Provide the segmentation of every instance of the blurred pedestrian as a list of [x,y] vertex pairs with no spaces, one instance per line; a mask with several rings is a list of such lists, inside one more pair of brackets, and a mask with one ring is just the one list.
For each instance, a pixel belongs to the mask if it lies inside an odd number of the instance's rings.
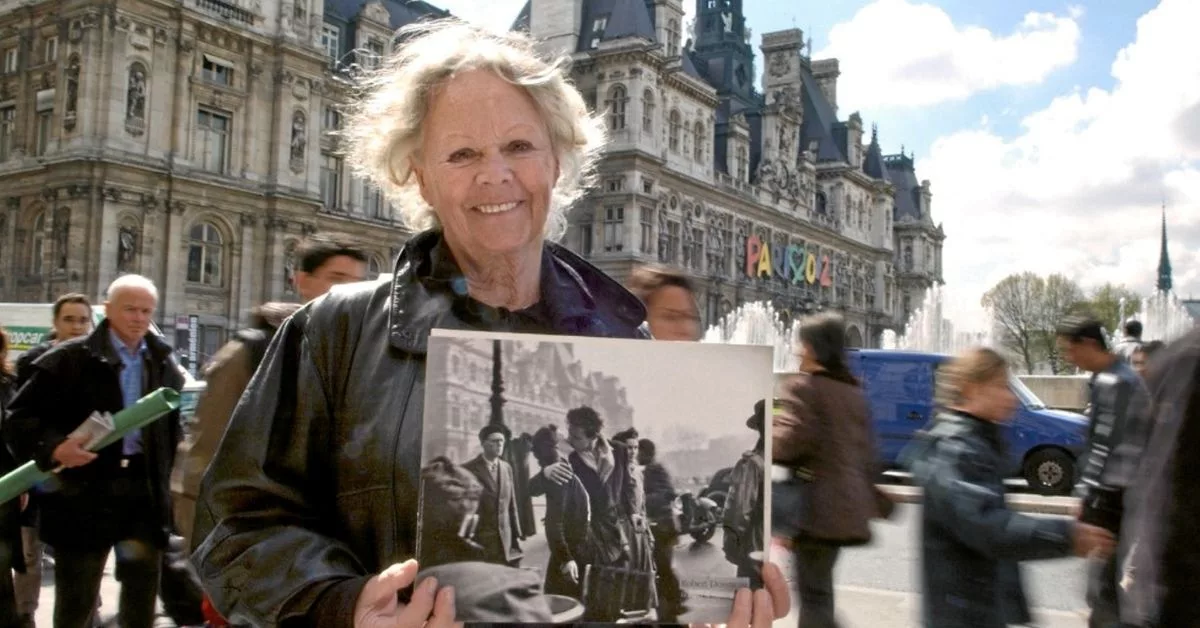
[[1157,353],[1149,368],[1147,383],[1152,399],[1152,430],[1135,479],[1128,490],[1121,542],[1127,556],[1121,563],[1119,584],[1121,619],[1125,628],[1167,628],[1200,626],[1200,535],[1196,534],[1196,522],[1200,520],[1200,433],[1200,326]]
[[[1124,493],[1133,481],[1149,431],[1149,397],[1143,381],[1127,362],[1108,350],[1106,336],[1101,323],[1094,317],[1084,314],[1066,318],[1058,326],[1056,333],[1059,350],[1069,363],[1092,373],[1089,382],[1090,422],[1088,436],[1088,449],[1081,475],[1081,521],[1105,527],[1119,538],[1124,506]],[[1087,597],[1091,612],[1089,619],[1089,628],[1119,628],[1119,608],[1117,564],[1120,560],[1119,551],[1091,561]]]
[[[52,308],[52,328],[51,337],[22,354],[18,359],[13,394],[32,376],[34,362],[57,344],[85,336],[92,331],[93,311],[90,300],[82,293],[67,293],[57,298]],[[38,534],[39,488],[35,487],[27,495],[27,505],[21,513],[21,531],[25,568],[24,573],[18,573],[15,578],[18,611],[27,625],[32,626],[39,606],[42,583],[42,572],[45,550]]]
[[1148,375],[1149,365],[1152,358],[1164,345],[1163,341],[1153,340],[1139,346],[1133,353],[1130,363],[1132,367],[1145,382]]
[[1030,624],[1031,618],[1021,579],[1019,562],[1029,560],[1110,554],[1115,541],[1111,531],[1065,518],[1038,518],[1011,511],[1006,503],[1004,481],[1008,466],[1004,427],[1019,403],[1010,388],[1010,371],[1005,358],[989,348],[975,348],[961,354],[939,369],[938,398],[939,411],[930,429],[922,431],[901,457],[924,492],[921,532],[922,541],[923,627],[928,628],[1000,628],[1013,624]]
[[1122,339],[1113,348],[1112,353],[1126,363],[1131,363],[1135,353],[1139,348],[1143,346],[1142,336],[1143,332],[1143,325],[1140,321],[1134,320],[1129,320],[1123,325],[1124,335]]
[[628,282],[630,291],[646,305],[647,312],[646,321],[655,340],[695,341],[701,338],[701,321],[696,303],[694,283],[685,275],[665,267],[643,266],[635,269]]
[[873,483],[878,474],[873,427],[863,388],[847,366],[845,319],[829,312],[801,320],[797,345],[801,373],[784,384],[772,422],[773,471],[773,534],[781,544],[794,550],[800,601],[800,628],[836,627],[833,572],[842,547],[868,544],[872,538],[869,521],[886,515],[891,502],[883,499]]

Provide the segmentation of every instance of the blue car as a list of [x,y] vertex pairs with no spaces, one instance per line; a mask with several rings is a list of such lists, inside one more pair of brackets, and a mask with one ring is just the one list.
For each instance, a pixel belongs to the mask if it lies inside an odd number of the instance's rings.
[[[899,468],[899,455],[916,433],[928,424],[934,413],[934,398],[938,369],[951,358],[944,354],[864,349],[850,351],[850,369],[862,381],[873,418],[882,464],[889,469]],[[1081,456],[1085,452],[1087,420],[1082,414],[1048,409],[1018,378],[1012,377],[1011,387],[1019,402],[1018,409],[1007,425],[1009,476],[1024,478],[1033,490],[1049,495],[1065,495],[1071,492],[1075,484]]]

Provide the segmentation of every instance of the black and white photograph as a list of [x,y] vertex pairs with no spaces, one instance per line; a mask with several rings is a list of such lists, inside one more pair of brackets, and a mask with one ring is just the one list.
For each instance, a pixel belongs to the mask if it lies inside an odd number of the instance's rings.
[[737,588],[761,586],[761,566],[767,558],[769,431],[765,427],[774,387],[771,347],[434,330],[428,346],[418,559],[424,573],[454,587],[459,622],[559,623],[572,622],[661,623],[719,623],[727,620]]

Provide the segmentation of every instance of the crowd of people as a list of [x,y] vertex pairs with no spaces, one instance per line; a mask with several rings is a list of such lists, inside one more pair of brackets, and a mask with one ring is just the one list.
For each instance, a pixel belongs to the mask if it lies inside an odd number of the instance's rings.
[[[164,340],[149,330],[159,302],[156,286],[148,278],[125,274],[108,287],[104,321],[92,329],[89,302],[80,295],[65,295],[54,307],[55,337],[23,358],[15,374],[0,367],[4,471],[30,460],[55,476],[0,511],[0,625],[32,625],[40,541],[54,549],[55,627],[82,628],[100,621],[99,589],[106,559],[115,551],[120,592],[116,623],[131,628],[152,627],[157,597],[180,625],[357,627],[453,625],[456,607],[484,606],[499,580],[508,591],[575,590],[587,566],[622,564],[654,575],[645,584],[668,620],[686,604],[670,574],[669,475],[652,461],[653,446],[629,433],[605,438],[596,412],[579,407],[565,417],[570,455],[558,454],[556,428],[532,436],[549,510],[566,522],[588,503],[591,539],[561,535],[542,579],[505,571],[520,561],[520,519],[477,498],[507,477],[498,458],[509,436],[489,429],[479,434],[486,454],[468,463],[420,464],[427,338],[433,328],[692,341],[700,337],[696,301],[684,277],[647,269],[625,287],[555,241],[565,230],[567,209],[589,186],[605,129],[558,63],[549,62],[519,33],[496,34],[449,19],[407,26],[391,59],[368,76],[341,138],[357,174],[379,185],[414,232],[396,258],[392,276],[364,283],[365,255],[350,246],[317,237],[302,254],[294,277],[302,304],[268,304],[205,368],[208,385],[187,440],[177,415],[162,419],[97,452],[69,435],[92,411],[118,411],[159,386],[181,388],[185,377]],[[1002,482],[1003,425],[1015,408],[1005,359],[990,349],[976,348],[953,358],[939,392],[940,414],[904,455],[925,495],[922,524],[925,625],[986,627],[1030,620],[1017,563],[1075,553],[1092,560],[1092,627],[1151,628],[1198,625],[1198,538],[1189,532],[1197,506],[1193,455],[1200,422],[1200,330],[1157,352],[1146,344],[1128,352],[1141,374],[1110,350],[1102,326],[1084,317],[1065,322],[1058,333],[1062,354],[1092,374],[1089,445],[1077,520],[1036,519],[1008,510]],[[795,553],[801,627],[836,626],[833,574],[841,549],[871,542],[871,520],[888,517],[893,505],[875,486],[875,440],[861,382],[847,369],[844,324],[836,315],[803,320],[797,343],[802,368],[748,424],[772,432],[772,534]],[[777,566],[761,562],[761,507],[745,505],[724,510],[725,554],[754,585],[735,594],[728,626],[764,628],[789,611],[788,588]],[[418,483],[423,477],[446,490],[456,538],[499,573],[432,564],[418,576]],[[748,478],[765,471],[761,443],[734,466],[743,505],[763,501]],[[518,604],[497,613],[497,618],[542,618]]]
[[[631,428],[604,437],[604,418],[590,406],[580,406],[565,413],[565,434],[552,424],[516,438],[514,445],[532,456],[539,470],[531,479],[523,455],[507,452],[513,436],[505,425],[489,423],[479,430],[480,454],[464,462],[438,456],[421,468],[422,496],[421,540],[417,555],[424,569],[458,562],[481,562],[512,567],[533,567],[544,575],[542,592],[579,600],[583,620],[605,622],[638,618],[672,623],[688,611],[686,591],[681,587],[673,557],[681,530],[680,493],[667,468],[657,458],[657,444]],[[726,559],[736,568],[736,576],[757,584],[763,547],[763,457],[764,403],[760,401],[746,426],[760,434],[756,446],[732,464],[723,513],[723,548]],[[534,533],[522,528],[520,512],[538,496],[544,496],[545,510],[541,523],[549,553],[544,565],[528,562],[522,546]],[[691,293],[690,281],[676,275],[675,287]]]

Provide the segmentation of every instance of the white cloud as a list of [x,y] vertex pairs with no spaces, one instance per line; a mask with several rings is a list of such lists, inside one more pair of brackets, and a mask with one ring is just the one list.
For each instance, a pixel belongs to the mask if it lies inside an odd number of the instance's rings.
[[944,253],[944,272],[960,317],[977,322],[979,298],[986,289],[1010,273],[1029,270],[1044,274],[1063,271],[1089,288],[1107,282],[1122,283],[1144,293],[1153,288],[1160,249],[1160,205],[1166,200],[1176,293],[1200,295],[1200,55],[1178,53],[1192,48],[1192,25],[1200,22],[1200,3],[1190,0],[1165,0],[1138,21],[1136,40],[1119,52],[1111,68],[1116,83],[1112,90],[1080,89],[1054,99],[1046,107],[1025,117],[1017,137],[1003,139],[986,128],[972,127],[934,141],[930,156],[917,162],[921,177],[933,180],[934,218],[943,221],[947,235]]
[[892,106],[913,107],[962,100],[973,94],[1003,86],[1038,84],[1055,70],[1074,63],[1081,34],[1078,22],[1083,10],[1071,7],[1065,15],[1029,12],[1011,34],[999,35],[978,26],[956,26],[944,9],[927,4],[914,4],[904,0],[877,0],[858,11],[851,20],[832,27],[828,46],[816,58],[838,57],[842,74],[838,86],[840,108],[851,110]]

